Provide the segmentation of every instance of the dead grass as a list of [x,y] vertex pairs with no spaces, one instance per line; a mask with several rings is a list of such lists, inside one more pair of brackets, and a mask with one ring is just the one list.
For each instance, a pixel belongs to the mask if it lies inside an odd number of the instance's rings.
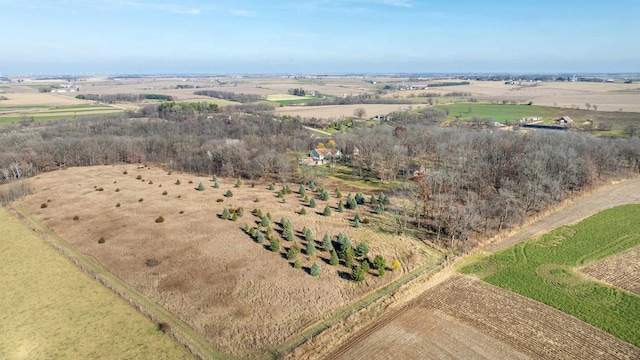
[[[257,182],[253,188],[248,181],[238,189],[234,187],[236,179],[219,179],[220,189],[214,189],[210,178],[174,173],[170,176],[162,169],[137,168],[133,166],[104,166],[72,169],[42,175],[32,181],[38,192],[21,202],[21,206],[82,252],[95,258],[100,264],[151,299],[162,305],[203,335],[222,352],[245,357],[261,356],[315,322],[388,283],[431,259],[420,244],[411,239],[376,232],[374,225],[357,229],[350,224],[355,212],[348,210],[341,214],[334,211],[338,201],[333,195],[328,203],[334,208],[333,215],[327,218],[319,214],[326,204],[322,201],[305,216],[295,213],[303,206],[297,194],[289,194],[285,205],[275,196],[280,185],[273,191],[267,190],[267,183]],[[351,271],[343,266],[333,267],[328,265],[328,253],[320,251],[314,258],[301,257],[303,269],[295,269],[282,257],[290,243],[282,240],[283,249],[278,253],[271,253],[240,230],[245,223],[255,226],[256,217],[249,214],[253,208],[260,208],[265,213],[270,212],[276,222],[283,216],[293,222],[294,231],[307,227],[315,232],[318,244],[325,231],[334,236],[343,231],[356,243],[366,240],[371,248],[370,255],[381,254],[388,259],[400,258],[404,271],[387,273],[386,277],[378,278],[372,270],[364,285],[344,279]],[[244,207],[244,215],[236,223],[216,217],[225,207]],[[315,261],[322,266],[322,275],[313,278],[305,271]],[[40,209],[38,205],[47,199],[52,199],[47,209]],[[157,259],[159,263],[153,267],[146,266],[147,259]],[[200,182],[206,185],[205,191],[196,191],[195,186]],[[234,192],[231,199],[222,196],[229,188]],[[376,217],[360,208],[360,216]],[[104,192],[94,191],[94,186],[104,187]],[[160,215],[165,219],[163,223],[154,222]],[[97,244],[100,237],[105,237],[105,244]],[[78,215],[81,221],[72,221],[72,215]],[[169,196],[163,196],[162,191],[167,189]],[[145,181],[135,180],[139,174]],[[225,199],[221,204],[215,201],[219,198]],[[182,185],[173,185],[179,178]],[[120,191],[115,192],[115,180]],[[306,243],[299,239],[303,249]]]
[[4,256],[0,266],[0,309],[0,359],[53,359],[124,358],[180,359],[190,358],[187,353],[168,336],[157,330],[157,326],[104,287],[83,273],[44,242],[5,209],[0,207],[0,252]]

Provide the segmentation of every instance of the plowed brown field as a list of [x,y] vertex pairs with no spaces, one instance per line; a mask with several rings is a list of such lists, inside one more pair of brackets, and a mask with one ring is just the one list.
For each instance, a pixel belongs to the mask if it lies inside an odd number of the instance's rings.
[[446,359],[495,358],[574,359],[636,359],[640,357],[640,349],[573,317],[538,302],[472,278],[458,275],[435,287],[395,314],[388,317],[383,326],[375,324],[362,332],[329,355],[326,359],[364,359],[368,358],[385,359],[405,358],[400,354],[408,354],[407,358]]
[[640,295],[640,246],[625,252],[614,256],[610,258],[595,263],[580,269],[580,271],[597,279],[633,293]]

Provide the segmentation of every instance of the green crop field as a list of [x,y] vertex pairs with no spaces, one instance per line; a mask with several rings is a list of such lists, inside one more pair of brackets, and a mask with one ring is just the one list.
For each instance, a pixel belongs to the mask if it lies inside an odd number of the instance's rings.
[[189,355],[167,335],[158,330],[156,325],[138,312],[134,308],[85,274],[60,255],[5,209],[0,207],[0,252],[3,256],[0,266],[0,334],[0,359],[189,359]]
[[523,117],[555,118],[562,115],[557,115],[558,109],[547,107],[532,105],[496,104],[480,103],[454,103],[456,104],[438,105],[433,107],[443,110],[449,109],[449,118],[459,117],[463,121],[471,121],[474,117],[485,118],[492,118],[501,123],[512,120],[516,120]]
[[612,286],[590,280],[576,272],[575,268],[597,261],[640,245],[640,204],[623,206],[603,211],[577,224],[560,228],[538,238],[521,243],[510,248],[477,261],[461,269],[463,273],[480,275],[484,281],[542,302],[583,320],[616,336],[636,346],[640,346],[640,297]]

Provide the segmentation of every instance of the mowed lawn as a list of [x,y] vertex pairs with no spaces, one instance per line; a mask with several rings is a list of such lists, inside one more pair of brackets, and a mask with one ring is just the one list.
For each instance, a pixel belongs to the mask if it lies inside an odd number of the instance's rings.
[[454,103],[456,104],[438,105],[434,107],[442,110],[449,109],[449,120],[459,116],[462,121],[471,121],[474,117],[483,118],[491,118],[501,123],[516,120],[524,117],[555,118],[558,112],[558,109],[547,107],[533,105],[501,104],[475,103]]
[[608,257],[640,245],[640,204],[622,206],[601,212],[577,224],[560,228],[542,236],[516,245],[462,268],[462,273],[477,273],[487,282],[547,304],[606,331],[636,346],[640,346],[640,296],[603,283],[594,281],[579,274],[576,268]]
[[47,244],[4,208],[0,208],[0,279],[0,359],[187,359],[192,358],[167,335],[157,330],[157,326],[121,299],[85,274]]

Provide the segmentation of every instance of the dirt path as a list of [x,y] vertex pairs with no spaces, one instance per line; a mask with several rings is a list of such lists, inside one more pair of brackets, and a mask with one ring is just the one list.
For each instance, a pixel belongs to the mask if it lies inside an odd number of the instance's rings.
[[640,203],[640,177],[634,177],[634,178],[603,186],[567,205],[559,211],[543,217],[533,223],[522,228],[514,234],[504,239],[488,245],[483,249],[487,252],[493,252],[501,250],[524,240],[546,233],[559,227],[578,222],[601,211],[614,207],[627,204]]

